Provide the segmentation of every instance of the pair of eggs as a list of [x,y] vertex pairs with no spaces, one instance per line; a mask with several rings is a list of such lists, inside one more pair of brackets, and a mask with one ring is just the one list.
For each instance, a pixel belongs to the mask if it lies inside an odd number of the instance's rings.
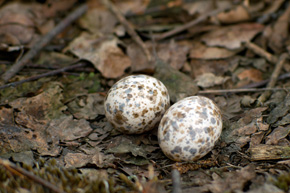
[[115,128],[124,133],[129,134],[139,134],[151,130],[159,123],[158,132],[158,138],[159,144],[164,154],[171,159],[175,161],[194,161],[202,157],[212,150],[222,131],[222,119],[220,111],[216,104],[211,100],[202,96],[196,96],[188,97],[179,101],[170,107],[170,100],[168,92],[162,82],[153,77],[145,75],[133,75],[124,78],[115,83],[108,92],[104,104],[105,110],[105,114],[108,120]]

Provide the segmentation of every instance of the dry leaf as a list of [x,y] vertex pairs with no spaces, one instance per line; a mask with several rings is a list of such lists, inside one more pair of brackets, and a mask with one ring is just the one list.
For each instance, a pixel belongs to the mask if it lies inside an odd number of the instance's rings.
[[230,49],[232,50],[241,48],[243,42],[250,41],[257,33],[261,32],[264,28],[264,26],[260,24],[256,23],[242,23],[244,24],[239,24],[225,27],[212,31],[202,36],[201,40],[207,44],[205,45],[212,46],[216,46],[225,48]]
[[117,38],[107,39],[101,38],[96,35],[91,35],[85,32],[80,35],[80,36],[73,40],[70,44],[65,50],[68,50],[80,58],[85,59],[93,63],[96,69],[100,71],[104,77],[109,78],[117,78],[123,75],[126,69],[131,66],[131,62],[128,56],[126,56],[123,52],[117,45]]
[[274,145],[280,145],[278,144],[280,140],[285,138],[286,137],[287,137],[290,132],[290,126],[282,127],[281,126],[276,128],[271,132],[271,134],[267,136],[265,140],[265,144]]
[[216,47],[209,47],[199,42],[193,42],[193,46],[190,51],[190,58],[199,59],[206,59],[204,60],[211,59],[222,59],[230,57],[235,55],[238,51],[230,50],[224,48]]
[[89,9],[85,14],[84,16],[79,19],[80,26],[94,34],[102,33],[103,34],[111,34],[114,30],[115,27],[117,23],[117,20],[115,16],[108,10],[106,10],[99,6],[100,7],[94,7],[93,9]]
[[127,52],[129,57],[130,57],[132,64],[132,71],[135,72],[153,72],[155,67],[149,62],[148,61],[148,60],[142,49],[137,44],[132,42],[127,47]]
[[197,85],[201,87],[206,88],[218,85],[221,85],[225,83],[229,78],[229,77],[216,76],[212,73],[205,73],[201,75],[196,78],[197,84]]
[[[4,6],[0,10],[0,31],[1,37],[0,42],[5,43],[11,45],[15,45],[28,44],[36,37],[35,30],[35,19],[39,12],[42,7],[37,4],[26,4],[18,2],[14,2]],[[42,18],[37,18],[40,19]]]
[[95,93],[91,94],[86,95],[88,96],[83,96],[78,98],[67,104],[69,111],[78,119],[94,119],[99,115],[104,115],[104,108],[103,106],[104,96],[103,96],[98,93]]
[[290,9],[289,5],[288,7],[284,12],[279,18],[275,24],[274,24],[272,32],[270,37],[269,38],[269,47],[277,53],[281,53],[284,50],[285,42],[286,39],[289,38],[289,30],[288,32],[289,27]]
[[244,70],[242,72],[237,75],[237,77],[241,80],[247,79],[248,80],[255,82],[259,82],[263,80],[263,73],[259,70],[252,68]]
[[162,44],[158,46],[158,50],[157,53],[158,57],[164,61],[166,63],[170,64],[174,69],[179,70],[182,68],[185,63],[187,59],[187,55],[189,51],[190,47],[186,45],[181,45],[174,41],[170,41],[169,45],[167,44]]
[[78,139],[84,137],[88,136],[92,131],[92,129],[90,126],[89,122],[83,119],[79,120],[73,119],[73,117],[71,116],[66,116],[61,118],[52,120],[49,124],[47,131],[53,138],[57,139],[63,142],[66,141],[70,141]]
[[223,12],[218,14],[216,17],[221,23],[229,24],[236,23],[244,21],[248,21],[252,18],[251,17],[246,8],[242,5],[237,5],[239,6],[235,7],[229,11]]

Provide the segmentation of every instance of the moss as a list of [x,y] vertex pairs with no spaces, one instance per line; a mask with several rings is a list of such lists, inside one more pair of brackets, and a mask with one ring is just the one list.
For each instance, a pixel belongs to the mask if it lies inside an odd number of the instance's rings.
[[289,190],[290,184],[290,172],[286,174],[281,174],[274,183],[277,187],[285,191],[286,192],[288,192],[290,189]]
[[[38,166],[33,168],[25,164],[21,166],[24,169],[33,173],[37,176],[53,184],[61,190],[68,192],[84,192],[88,193],[93,192],[127,192],[124,187],[117,186],[113,177],[96,176],[92,179],[87,175],[81,174],[76,168],[70,169],[65,168],[61,167],[58,167],[55,160],[51,160],[46,164],[40,161],[37,165]],[[12,173],[4,167],[0,165],[0,192],[16,192],[21,190],[19,189],[23,189],[33,193],[36,192],[47,192],[47,188],[38,183],[33,180],[14,172]]]

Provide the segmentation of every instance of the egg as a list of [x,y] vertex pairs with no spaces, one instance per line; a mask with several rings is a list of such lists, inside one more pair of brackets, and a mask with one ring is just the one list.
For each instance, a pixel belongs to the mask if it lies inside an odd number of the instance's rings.
[[118,130],[124,133],[129,134],[139,134],[148,131],[152,129],[159,123],[161,118],[170,105],[170,99],[168,91],[162,82],[153,77],[145,75],[132,75],[124,78],[115,83],[108,92],[104,102],[105,115],[109,122]]
[[159,144],[162,150],[167,157],[175,161],[196,161],[204,156],[212,150],[222,131],[222,119],[221,112],[216,104],[211,99],[201,96],[192,96],[180,100],[169,108],[162,118],[158,128],[158,138]]

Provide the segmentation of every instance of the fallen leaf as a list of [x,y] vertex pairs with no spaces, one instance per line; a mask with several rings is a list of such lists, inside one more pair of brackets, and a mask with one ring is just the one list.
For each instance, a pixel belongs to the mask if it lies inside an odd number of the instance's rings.
[[48,0],[47,2],[46,0],[44,7],[43,5],[42,13],[47,17],[54,17],[58,14],[62,12],[66,11],[72,8],[73,6],[77,1],[78,0],[62,1],[58,1]]
[[113,167],[114,167],[113,160],[114,162],[115,158],[113,155],[106,155],[97,150],[92,154],[88,155],[83,153],[67,153],[64,157],[65,167],[68,168],[74,168],[74,167],[78,168],[83,167],[89,164],[92,165],[94,165],[100,168]]
[[90,119],[90,120],[94,119],[99,115],[104,115],[104,108],[103,106],[104,96],[103,96],[98,93],[94,93],[92,94],[88,94],[87,96],[83,96],[78,98],[67,104],[68,108],[69,111],[78,119]]
[[278,104],[277,105],[273,110],[271,110],[267,119],[267,122],[270,124],[272,124],[279,120],[280,118],[286,116],[288,114],[290,107],[290,95],[288,94],[284,99],[284,101],[283,101]]
[[89,122],[83,119],[77,120],[72,118],[74,117],[70,116],[64,116],[60,118],[52,120],[49,124],[47,130],[47,131],[54,139],[58,139],[61,141],[70,141],[78,139],[84,137],[88,136],[92,131],[92,129],[90,126]]
[[262,141],[264,137],[265,133],[266,132],[260,131],[258,132],[257,132],[251,135],[250,146],[251,147],[257,146],[257,145],[261,144]]
[[239,50],[229,50],[225,48],[217,47],[210,47],[205,45],[200,42],[193,42],[193,46],[190,51],[190,58],[197,59],[203,59],[207,60],[212,59],[222,59],[230,57],[235,55],[238,51]]
[[[133,42],[128,44],[127,49],[128,56],[130,57],[132,64],[132,71],[135,72],[147,72],[151,73],[154,72],[154,67],[148,60],[145,54],[144,54],[142,49],[135,43]],[[147,45],[149,44],[144,44]]]
[[225,176],[221,177],[214,173],[213,175],[213,179],[214,179],[211,183],[207,185],[210,191],[214,193],[220,193],[225,192],[238,191],[238,190],[242,191],[249,181],[250,181],[256,177],[255,167],[253,165],[249,165],[237,171],[227,172],[223,174]]
[[156,70],[154,76],[158,79],[165,85],[168,90],[170,97],[171,102],[175,102],[184,98],[188,96],[192,96],[196,94],[199,90],[193,79],[185,74],[179,71],[174,69],[163,61],[159,59],[155,62]]
[[214,8],[214,4],[213,2],[201,1],[196,1],[192,2],[185,2],[182,4],[182,8],[188,12],[188,14],[192,15],[197,14],[203,14],[213,10]]
[[14,125],[13,114],[13,108],[6,108],[2,106],[0,106],[0,124],[3,125]]
[[276,54],[280,53],[284,50],[284,46],[288,46],[287,45],[285,40],[289,37],[289,31],[288,33],[289,25],[290,11],[290,7],[287,7],[287,8],[282,15],[281,15],[273,26],[272,28],[273,28],[271,35],[269,38],[269,46]]
[[[28,45],[34,38],[37,39],[37,35],[35,30],[36,24],[38,19],[41,20],[41,11],[42,7],[36,3],[32,3],[28,4],[19,2],[13,2],[7,4],[0,9],[0,34],[2,34],[1,42],[10,45]],[[7,36],[3,36],[4,33]],[[3,37],[7,37],[4,40]]]
[[251,15],[250,14],[246,8],[246,7],[242,5],[239,5],[233,8],[229,11],[219,13],[216,17],[221,23],[229,24],[238,23],[244,21],[249,21],[251,19]]
[[280,140],[285,138],[286,137],[287,137],[290,132],[290,126],[282,127],[281,126],[276,128],[266,137],[265,142],[265,144],[274,145],[280,145],[278,144]]
[[8,104],[19,111],[16,116],[16,121],[21,125],[23,125],[29,128],[34,128],[36,123],[42,123],[52,119],[60,117],[67,108],[61,101],[63,99],[62,92],[62,85],[58,82],[50,82],[43,86],[43,92],[33,97],[25,98],[19,98]]
[[109,78],[117,78],[123,75],[126,69],[131,66],[131,62],[128,56],[126,56],[123,52],[117,45],[117,38],[105,39],[97,35],[92,35],[84,32],[79,36],[73,40],[65,50],[71,52],[80,58],[85,59],[93,63],[96,69],[100,71],[104,77]]
[[115,27],[118,21],[117,20],[115,16],[108,10],[100,6],[96,7],[92,7],[94,8],[90,9],[78,20],[80,24],[80,26],[94,34],[100,34],[98,33],[105,34],[109,34],[113,33]]
[[263,73],[259,70],[252,68],[248,69],[246,69],[241,72],[242,73],[237,74],[237,77],[241,80],[245,79],[255,82],[259,82],[263,80]]
[[226,60],[205,60],[191,59],[190,65],[191,69],[191,77],[196,78],[196,77],[205,73],[212,73],[218,76],[223,76],[225,72],[227,72],[228,71],[230,62]]
[[201,40],[206,43],[207,46],[213,46],[225,48],[232,50],[239,49],[242,47],[242,43],[245,42],[250,41],[257,33],[261,32],[264,28],[265,27],[261,24],[255,23],[244,23],[240,24],[224,27],[221,28],[207,33],[201,37]]
[[187,55],[189,52],[190,47],[186,45],[181,45],[174,41],[170,41],[169,45],[167,44],[160,44],[158,47],[158,49],[157,54],[159,58],[165,62],[165,63],[170,64],[170,66],[177,70],[180,70],[183,66],[185,63],[187,59]]
[[229,77],[216,76],[212,73],[205,73],[201,75],[196,78],[197,84],[197,85],[201,87],[206,88],[218,85],[221,85],[225,83],[229,78]]

